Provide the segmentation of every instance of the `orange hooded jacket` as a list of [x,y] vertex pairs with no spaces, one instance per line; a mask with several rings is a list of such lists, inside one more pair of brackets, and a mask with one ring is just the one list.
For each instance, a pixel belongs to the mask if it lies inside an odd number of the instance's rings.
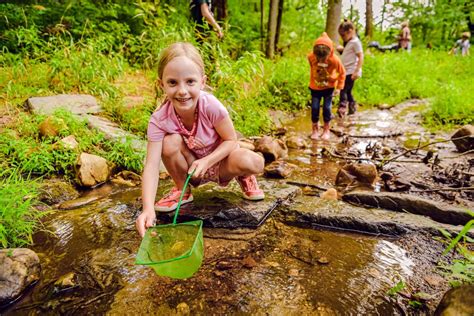
[[310,79],[309,88],[316,90],[322,90],[332,88],[340,90],[344,88],[345,78],[345,70],[341,61],[334,53],[333,43],[326,33],[324,31],[321,36],[315,41],[314,46],[319,45],[324,45],[330,47],[330,53],[328,58],[325,63],[319,62],[313,52],[308,54],[308,59],[310,66]]

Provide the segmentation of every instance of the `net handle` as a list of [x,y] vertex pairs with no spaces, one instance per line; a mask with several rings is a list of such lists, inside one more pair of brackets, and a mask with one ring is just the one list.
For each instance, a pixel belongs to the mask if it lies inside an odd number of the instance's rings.
[[175,225],[177,220],[183,197],[186,191],[186,188],[192,175],[194,174],[195,170],[193,170],[187,177],[182,190],[178,203],[173,220],[173,225]]

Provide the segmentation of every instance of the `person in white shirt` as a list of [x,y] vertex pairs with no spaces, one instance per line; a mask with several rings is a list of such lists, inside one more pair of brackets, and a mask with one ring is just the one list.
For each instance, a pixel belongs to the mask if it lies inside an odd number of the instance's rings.
[[357,109],[357,105],[352,93],[355,81],[362,76],[362,68],[364,57],[362,44],[356,34],[355,28],[352,22],[348,20],[344,20],[340,25],[338,31],[344,43],[344,46],[340,46],[336,49],[342,54],[341,59],[346,71],[346,75],[344,87],[340,93],[340,100],[339,107],[337,112],[340,117],[344,117],[348,110],[348,114],[350,115],[355,113]]
[[470,55],[469,48],[470,50],[470,41],[469,43],[470,34],[469,32],[466,32],[462,33],[461,39],[457,40],[451,52],[457,55],[461,54],[462,56],[466,56]]

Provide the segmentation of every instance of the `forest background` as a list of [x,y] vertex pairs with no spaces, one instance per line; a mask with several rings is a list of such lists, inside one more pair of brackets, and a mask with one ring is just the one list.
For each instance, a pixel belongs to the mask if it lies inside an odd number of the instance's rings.
[[[156,65],[160,51],[172,42],[185,41],[196,43],[187,0],[149,1],[101,0],[47,1],[3,1],[0,5],[0,111],[2,118],[0,127],[0,241],[3,247],[18,246],[29,243],[38,218],[47,213],[31,206],[37,204],[37,178],[59,175],[72,180],[78,153],[84,151],[99,155],[116,164],[116,168],[142,172],[144,153],[133,150],[130,144],[111,143],[66,112],[56,112],[53,119],[60,128],[58,137],[39,138],[38,126],[46,117],[29,114],[22,105],[28,97],[68,93],[94,94],[105,108],[105,115],[125,129],[145,139],[148,120],[162,96],[156,85]],[[337,25],[343,17],[361,21],[360,12],[353,8],[338,15],[332,13],[341,11],[341,0],[253,0],[245,1],[215,0],[216,17],[224,29],[225,37],[219,41],[213,32],[199,47],[205,59],[210,88],[229,110],[237,130],[246,136],[269,132],[273,128],[269,113],[270,109],[297,112],[304,110],[309,104],[308,82],[309,70],[306,55],[311,50],[313,41],[331,24]],[[409,19],[413,41],[413,53],[378,53],[367,49],[362,78],[357,82],[354,93],[359,103],[365,107],[383,104],[393,105],[410,98],[428,98],[431,104],[422,113],[426,127],[433,129],[450,129],[459,125],[472,123],[474,119],[474,67],[473,58],[448,55],[448,51],[464,30],[473,33],[474,5],[471,1],[449,0],[409,1],[383,1],[383,19],[375,26],[370,18],[364,27],[358,23],[358,32],[365,46],[370,41],[376,40],[383,44],[395,43],[401,21]],[[80,145],[77,151],[56,148],[54,144],[61,138],[74,134]],[[392,23],[390,27],[380,28],[384,20]],[[367,0],[369,8],[373,1]]]

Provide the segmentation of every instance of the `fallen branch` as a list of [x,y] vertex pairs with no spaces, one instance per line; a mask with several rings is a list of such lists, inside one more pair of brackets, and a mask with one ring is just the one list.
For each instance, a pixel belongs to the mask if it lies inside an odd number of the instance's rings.
[[345,136],[353,138],[384,138],[395,137],[400,136],[404,134],[402,131],[396,131],[389,134],[379,135],[356,135],[348,134],[343,131],[336,129],[331,128],[330,131],[334,133],[337,137]]
[[405,155],[414,151],[418,151],[420,149],[428,147],[435,144],[449,142],[451,141],[464,139],[470,137],[471,137],[471,135],[467,135],[465,136],[459,137],[446,140],[437,141],[429,143],[425,145],[417,147],[418,148],[410,149],[405,151],[400,154],[383,161],[378,165],[379,168],[384,166],[386,164],[396,160],[397,159]]
[[474,187],[467,187],[453,188],[447,187],[449,188],[440,188],[421,190],[414,190],[409,192],[413,192],[415,193],[423,192],[430,192],[447,191],[470,191],[474,190]]

